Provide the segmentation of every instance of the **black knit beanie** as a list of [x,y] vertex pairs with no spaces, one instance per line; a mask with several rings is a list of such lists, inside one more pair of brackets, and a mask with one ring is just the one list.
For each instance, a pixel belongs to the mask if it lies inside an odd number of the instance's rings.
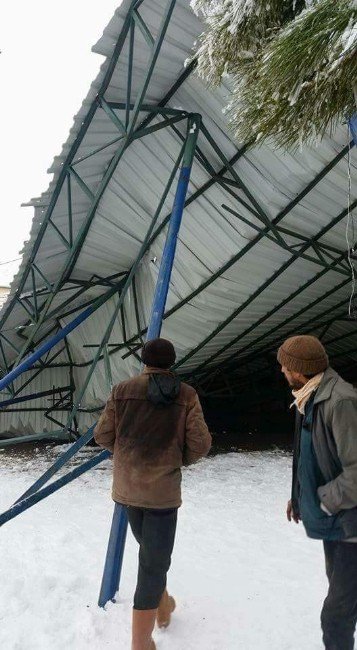
[[304,335],[298,335],[287,339],[279,349],[277,355],[278,361],[282,366],[286,367],[288,371],[294,371],[300,373],[305,376],[310,376],[325,371],[329,364],[328,356],[324,347],[316,336]]
[[146,342],[142,350],[141,357],[143,363],[147,366],[165,369],[169,368],[174,364],[176,357],[174,346],[170,341],[162,338],[157,338]]

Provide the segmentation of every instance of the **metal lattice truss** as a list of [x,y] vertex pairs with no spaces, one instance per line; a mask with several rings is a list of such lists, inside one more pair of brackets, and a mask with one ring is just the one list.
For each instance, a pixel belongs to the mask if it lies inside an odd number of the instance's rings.
[[[256,148],[234,142],[223,110],[229,86],[209,91],[195,75],[195,62],[184,65],[203,26],[184,0],[142,0],[122,3],[94,49],[105,57],[102,68],[80,110],[61,153],[50,168],[53,179],[44,195],[30,202],[36,208],[30,239],[25,245],[21,267],[12,284],[10,296],[0,315],[0,364],[3,377],[39,346],[52,339],[57,342],[36,363],[2,392],[0,430],[32,431],[66,425],[70,433],[91,425],[112,384],[129,376],[139,368],[139,351],[147,329],[151,301],[189,123],[198,119],[199,136],[165,316],[163,334],[174,342],[178,353],[177,370],[208,392],[216,376],[224,377],[220,393],[236,391],[255,374],[271,366],[271,355],[284,337],[295,332],[312,332],[322,337],[336,363],[346,367],[356,360],[356,324],[347,317],[351,285],[351,260],[354,256],[353,215],[357,200],[353,195],[348,205],[348,164],[353,178],[357,173],[353,143],[346,125],[324,139],[319,147],[288,153],[264,146]],[[352,225],[348,250],[346,243],[346,216]],[[64,330],[75,317],[79,325],[63,335]]]

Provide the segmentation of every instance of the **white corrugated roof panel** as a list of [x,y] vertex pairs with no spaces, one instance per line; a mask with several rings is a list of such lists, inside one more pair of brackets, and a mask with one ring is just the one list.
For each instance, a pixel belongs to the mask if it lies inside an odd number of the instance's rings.
[[[348,130],[343,124],[318,145],[287,153],[268,145],[247,149],[233,139],[224,110],[229,92],[229,79],[212,91],[192,71],[185,73],[185,64],[203,27],[185,0],[178,0],[143,100],[146,105],[199,113],[212,141],[201,131],[187,195],[188,200],[179,237],[166,309],[174,311],[164,321],[163,334],[175,342],[179,361],[198,348],[197,352],[180,367],[180,371],[191,372],[214,356],[213,367],[236,354],[237,364],[255,350],[262,350],[291,330],[316,325],[318,315],[330,310],[350,294],[348,264],[329,270],[324,267],[334,256],[346,260],[346,219],[348,195],[347,160]],[[30,335],[27,315],[16,296],[34,308],[31,261],[40,269],[35,274],[37,288],[43,284],[38,306],[39,312],[48,299],[53,317],[39,328],[34,344],[47,338],[76,315],[75,309],[107,291],[134,263],[180,151],[186,130],[186,119],[136,139],[125,149],[125,137],[115,119],[125,124],[130,46],[128,35],[117,63],[111,64],[131,4],[125,0],[93,49],[106,58],[75,119],[66,143],[49,170],[53,177],[46,192],[30,202],[36,208],[29,242],[25,244],[22,263],[11,287],[10,295],[0,317],[7,361],[11,365],[18,355],[10,343],[20,348],[24,345],[19,333]],[[139,361],[128,352],[127,339],[140,343],[139,331],[147,326],[166,233],[164,228],[155,238],[142,261],[136,279],[136,306],[133,287],[124,301],[125,329],[119,316],[108,343],[121,349],[110,355],[113,378],[116,382],[138,371]],[[83,346],[98,344],[118,300],[114,297],[68,337],[77,388],[82,383],[96,349]],[[136,25],[132,65],[130,101],[133,105],[141,92],[150,58],[148,43]],[[164,0],[143,0],[138,11],[155,39],[167,4]],[[85,397],[85,404],[97,406],[108,392],[104,361],[100,361]],[[77,254],[62,239],[70,240],[68,213],[68,182],[61,181],[70,164],[83,182],[79,184],[73,174],[70,181],[73,239]],[[58,385],[69,371],[68,355],[52,370],[51,381]],[[177,177],[167,195],[158,224],[171,214]],[[288,249],[278,242],[279,232],[272,227],[272,223],[301,235],[301,239],[282,232]],[[352,347],[349,336],[330,345],[337,354]],[[98,94],[113,105],[113,121],[96,100]],[[122,146],[125,151],[107,182],[102,182]],[[342,334],[355,324],[340,321],[332,331]],[[355,148],[350,151],[352,180],[357,179]],[[327,248],[316,251],[303,241],[312,237]],[[55,295],[50,298],[40,274],[55,287]],[[31,390],[42,390],[46,374],[32,384]],[[164,117],[156,113],[149,125],[161,125]],[[136,125],[144,121],[149,113],[141,108]],[[329,292],[328,296],[302,314],[302,310]],[[43,226],[50,213],[53,225]],[[221,169],[234,157],[232,168]],[[305,258],[292,254],[302,248]],[[86,415],[82,420],[88,424],[94,416]],[[95,194],[105,185],[98,201]]]

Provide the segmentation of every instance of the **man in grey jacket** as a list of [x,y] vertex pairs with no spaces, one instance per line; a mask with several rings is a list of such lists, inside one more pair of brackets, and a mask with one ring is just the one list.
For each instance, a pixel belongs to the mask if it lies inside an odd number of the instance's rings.
[[330,367],[325,349],[317,338],[305,335],[288,338],[278,350],[278,360],[282,367],[282,371],[292,389],[296,411],[296,421],[294,443],[292,495],[287,508],[287,518],[296,522],[302,521],[309,537],[323,540],[329,589],[321,614],[321,622],[326,650],[354,650],[354,635],[357,619],[357,393],[353,386],[347,383]]

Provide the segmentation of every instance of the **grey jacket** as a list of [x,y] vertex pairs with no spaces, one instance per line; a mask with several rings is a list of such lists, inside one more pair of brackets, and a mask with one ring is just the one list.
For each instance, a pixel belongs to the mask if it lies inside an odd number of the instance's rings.
[[[331,514],[339,514],[346,537],[357,536],[357,392],[352,385],[344,381],[332,368],[328,368],[317,391],[314,402],[312,433],[312,438],[317,461],[326,483],[318,489],[319,498]],[[297,471],[300,449],[301,415],[297,414],[294,445],[292,500],[294,510],[298,513],[299,486],[298,482]]]

